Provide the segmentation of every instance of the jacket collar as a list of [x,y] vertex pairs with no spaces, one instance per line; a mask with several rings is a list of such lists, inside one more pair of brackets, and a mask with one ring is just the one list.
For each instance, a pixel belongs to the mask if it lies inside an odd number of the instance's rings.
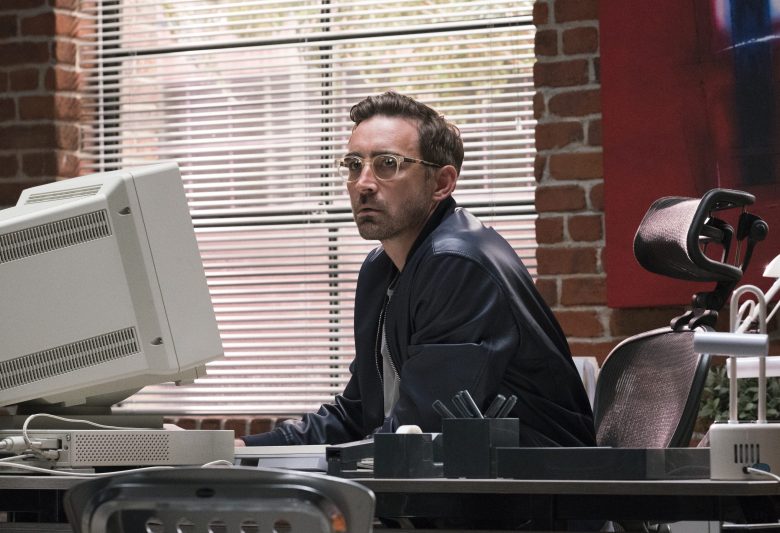
[[446,217],[453,213],[457,205],[455,200],[450,196],[441,201],[429,218],[408,253],[406,261],[408,264],[409,260],[422,243],[441,223]]

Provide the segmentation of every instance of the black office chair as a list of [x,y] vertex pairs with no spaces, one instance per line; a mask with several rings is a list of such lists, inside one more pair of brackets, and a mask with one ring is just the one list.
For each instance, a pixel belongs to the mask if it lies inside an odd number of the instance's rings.
[[[684,447],[689,446],[710,361],[710,355],[694,353],[693,334],[697,328],[713,329],[718,312],[726,302],[748,264],[755,245],[766,236],[767,225],[759,218],[743,210],[755,200],[749,193],[724,189],[712,189],[701,198],[665,197],[653,203],[640,225],[634,240],[634,254],[641,265],[651,272],[678,279],[717,283],[713,291],[694,294],[691,310],[673,320],[670,325],[630,337],[614,348],[604,362],[598,376],[594,401],[594,418],[599,446],[645,448]],[[736,230],[714,213],[733,208],[742,208]],[[745,243],[744,253],[736,253],[738,265],[727,263],[733,240],[740,246]],[[714,251],[720,258],[713,259]]]
[[65,511],[75,533],[124,533],[137,532],[160,533],[266,533],[366,533],[372,530],[375,501],[372,491],[352,481],[313,473],[272,469],[235,467],[231,468],[182,468],[119,474],[113,477],[93,479],[76,485],[66,493],[64,501]]

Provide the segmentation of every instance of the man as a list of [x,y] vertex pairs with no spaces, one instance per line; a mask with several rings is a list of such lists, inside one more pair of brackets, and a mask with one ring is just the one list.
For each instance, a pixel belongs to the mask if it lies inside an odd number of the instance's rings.
[[378,431],[390,432],[402,425],[417,425],[425,432],[441,432],[441,417],[431,406],[436,399],[448,404],[456,393],[467,389],[483,411],[497,394],[519,398],[509,416],[520,418],[521,446],[564,446],[595,445],[592,412],[564,336],[554,316],[535,289],[533,281],[511,246],[500,236],[457,205],[452,197],[464,155],[460,131],[430,108],[406,96],[391,92],[367,98],[353,107],[349,116],[355,123],[345,157],[339,161],[339,170],[346,181],[355,221],[362,237],[382,242],[366,258],[360,272],[355,297],[355,331],[356,357],[351,366],[352,375],[342,395],[301,420],[287,421],[270,432],[241,438],[239,445],[333,444],[363,439]]

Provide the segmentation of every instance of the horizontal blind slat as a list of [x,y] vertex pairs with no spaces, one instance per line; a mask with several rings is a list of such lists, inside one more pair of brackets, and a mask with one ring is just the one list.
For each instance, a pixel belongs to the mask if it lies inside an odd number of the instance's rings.
[[79,53],[88,89],[82,108],[87,117],[83,137],[84,169],[94,172],[171,158],[179,163],[226,355],[207,365],[207,376],[190,385],[159,384],[130,397],[118,410],[174,414],[297,414],[314,409],[343,390],[353,357],[354,295],[358,272],[366,254],[379,243],[362,240],[356,231],[344,185],[333,164],[343,153],[352,125],[347,116],[351,106],[365,95],[392,88],[428,102],[460,127],[467,152],[456,194],[457,201],[505,236],[534,275],[535,261],[533,63],[532,1],[455,0],[430,3],[402,0],[391,5],[367,0],[298,1],[218,0],[124,0],[119,4],[99,2],[85,16],[87,23]]

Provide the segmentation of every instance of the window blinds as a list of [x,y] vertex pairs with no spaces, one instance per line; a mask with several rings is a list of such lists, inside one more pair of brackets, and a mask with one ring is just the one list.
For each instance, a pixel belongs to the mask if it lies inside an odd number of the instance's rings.
[[361,240],[353,224],[347,193],[333,162],[342,155],[350,132],[349,108],[365,96],[393,89],[431,104],[461,128],[467,154],[455,198],[507,238],[533,273],[535,265],[532,81],[534,27],[531,22],[532,1],[338,0],[263,1],[259,0],[104,0],[85,7],[86,34],[79,58],[89,88],[83,105],[87,115],[82,150],[86,171],[95,172],[167,159],[179,161],[225,350],[225,357],[208,365],[208,377],[186,386],[163,385],[148,387],[123,403],[118,410],[181,414],[299,414],[316,408],[344,389],[353,356],[353,294],[358,270],[366,253],[379,243]]

